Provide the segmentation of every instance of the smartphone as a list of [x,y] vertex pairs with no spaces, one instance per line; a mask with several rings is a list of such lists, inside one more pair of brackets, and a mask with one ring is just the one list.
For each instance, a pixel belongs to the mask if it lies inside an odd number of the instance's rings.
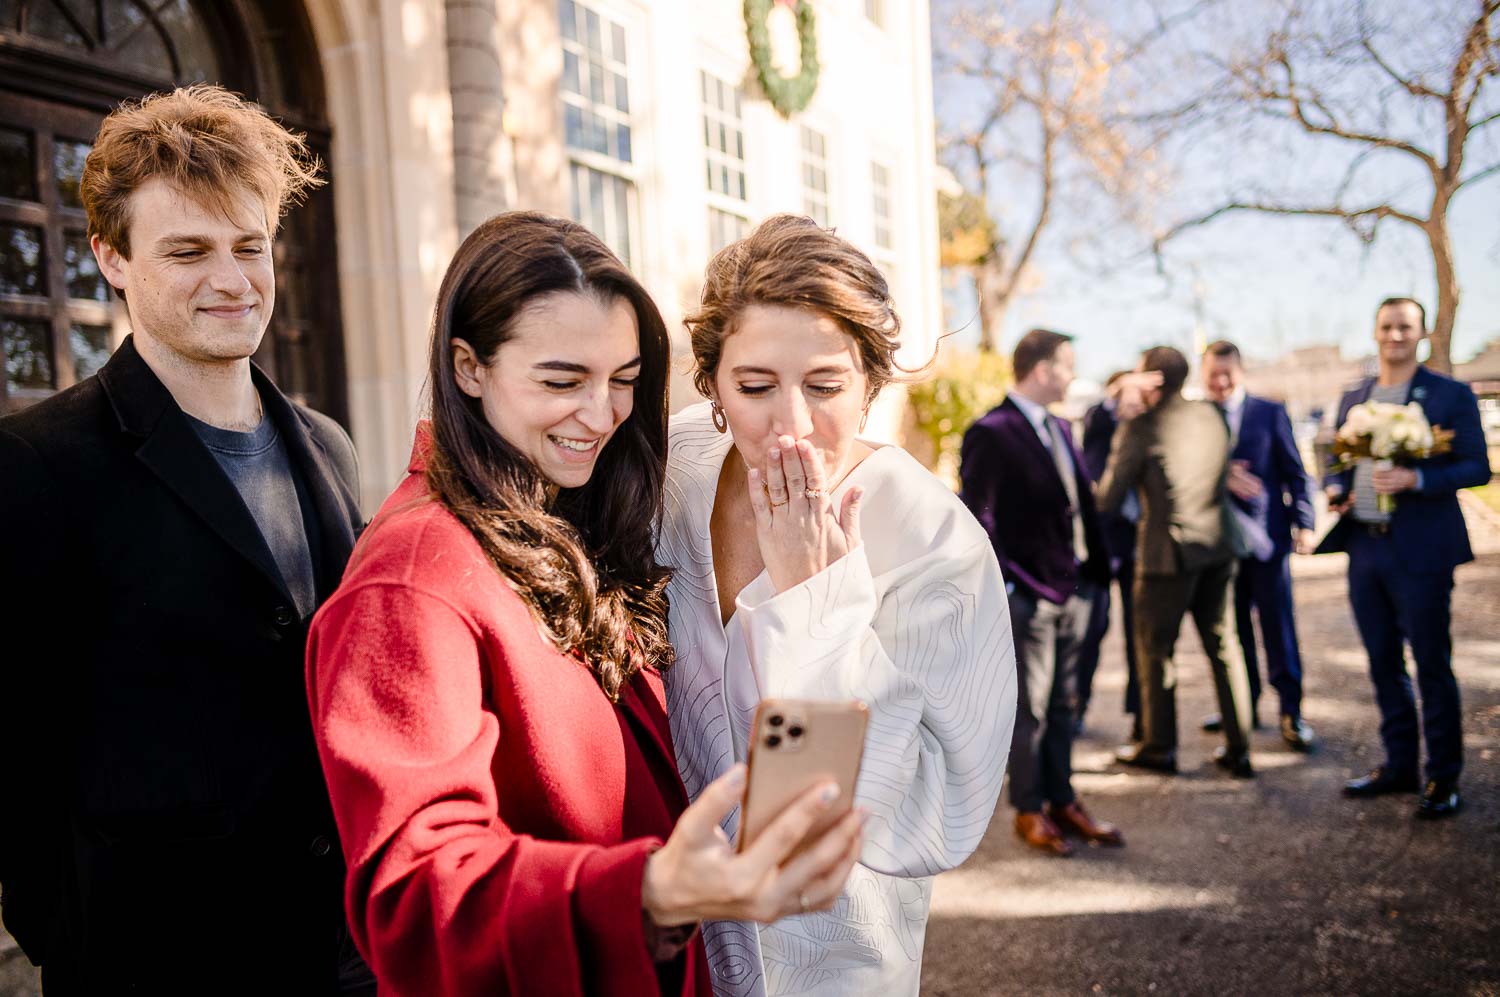
[[850,812],[853,805],[853,792],[859,774],[868,720],[868,708],[859,701],[830,701],[767,699],[758,704],[750,734],[747,782],[742,802],[738,851],[745,851],[788,805],[812,787],[830,779],[837,783],[841,793],[788,858],[801,853]]

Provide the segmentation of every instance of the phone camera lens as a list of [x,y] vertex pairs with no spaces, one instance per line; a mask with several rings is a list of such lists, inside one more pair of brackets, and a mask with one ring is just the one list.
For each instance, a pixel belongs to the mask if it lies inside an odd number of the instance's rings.
[[764,740],[764,744],[769,748],[775,748],[781,743],[782,739],[780,735],[776,734],[769,734]]
[[779,727],[783,725],[784,719],[780,714],[772,714],[768,720],[768,724],[772,727]]
[[803,732],[803,727],[796,725],[788,727],[787,732],[788,736],[792,738],[797,738],[802,736]]

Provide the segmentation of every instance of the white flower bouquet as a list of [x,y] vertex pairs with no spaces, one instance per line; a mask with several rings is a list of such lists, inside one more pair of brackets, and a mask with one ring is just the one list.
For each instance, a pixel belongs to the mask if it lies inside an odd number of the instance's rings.
[[[1334,471],[1347,470],[1363,459],[1375,459],[1377,471],[1410,464],[1451,450],[1452,431],[1430,425],[1421,406],[1414,401],[1405,405],[1370,401],[1353,406],[1336,434],[1332,448],[1335,458]],[[1378,498],[1380,511],[1388,513],[1394,510],[1395,495],[1381,494]]]

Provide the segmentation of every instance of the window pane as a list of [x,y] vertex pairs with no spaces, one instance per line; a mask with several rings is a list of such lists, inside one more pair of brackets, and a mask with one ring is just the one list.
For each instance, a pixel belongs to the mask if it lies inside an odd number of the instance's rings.
[[562,37],[568,40],[577,40],[577,33],[574,3],[570,0],[560,0],[559,7],[559,15]]
[[562,82],[563,89],[567,92],[582,95],[582,90],[580,79],[580,66],[578,57],[575,53],[564,51],[564,64]]
[[617,129],[617,159],[627,163],[632,162],[631,128],[621,124]]
[[604,87],[605,73],[602,65],[598,60],[590,59],[588,65],[588,81],[589,99],[595,103],[605,103]]
[[576,148],[582,147],[583,138],[582,131],[582,111],[577,107],[570,104],[565,106],[565,132],[567,145]]
[[620,24],[610,23],[612,40],[611,55],[613,59],[623,65],[628,63],[624,28]]
[[585,9],[585,45],[590,54],[597,54],[602,53],[602,36],[600,18],[596,12]]
[[83,208],[79,188],[86,158],[91,148],[89,143],[57,139],[54,143],[53,163],[59,197],[64,206]]
[[614,105],[617,110],[624,113],[629,113],[629,93],[627,80],[623,75],[615,74],[613,78],[614,92]]
[[176,0],[157,10],[157,19],[163,25],[175,48],[178,61],[178,82],[212,81],[218,79],[220,75],[209,32],[194,10],[189,0]]
[[46,321],[0,318],[0,339],[4,347],[7,384],[12,388],[52,388],[54,383],[50,339],[50,325]]
[[614,241],[613,247],[627,268],[631,265],[629,231],[629,185],[616,177],[613,183],[614,191],[614,216],[612,230]]
[[52,2],[33,3],[28,5],[27,29],[28,33],[50,40],[73,46],[88,47],[88,43],[72,24]]
[[29,201],[38,201],[35,173],[34,150],[30,133],[10,128],[0,128],[0,196]]
[[602,232],[605,216],[604,203],[604,174],[594,170],[589,169],[589,211],[588,226],[597,234],[604,236],[608,234]]
[[147,19],[138,6],[128,2],[106,2],[102,4],[105,23],[105,37],[119,59],[151,74],[171,79],[175,77],[173,61],[166,45],[154,25],[141,26]]
[[69,231],[64,234],[64,266],[68,297],[76,299],[85,299],[107,303],[110,299],[110,287],[100,272],[95,258],[90,248],[87,234],[77,231]]
[[111,353],[110,344],[110,328],[106,326],[85,325],[74,323],[69,330],[69,341],[73,358],[76,380],[81,380],[94,374],[107,362]]
[[45,283],[42,262],[42,233],[40,228],[10,224],[0,224],[0,294],[25,295],[45,295]]

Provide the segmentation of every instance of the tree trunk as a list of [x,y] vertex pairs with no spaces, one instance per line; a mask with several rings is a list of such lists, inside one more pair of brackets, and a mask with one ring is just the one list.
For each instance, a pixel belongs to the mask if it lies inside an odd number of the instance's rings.
[[978,302],[980,327],[979,350],[984,353],[996,352],[1001,334],[1007,303],[1007,299],[1002,289],[1003,281],[993,264],[985,261],[972,268]]
[[1451,339],[1460,300],[1460,289],[1455,269],[1453,251],[1446,220],[1446,211],[1441,212],[1434,211],[1427,233],[1434,260],[1437,289],[1437,307],[1430,333],[1430,357],[1427,363],[1433,369],[1445,374],[1451,373]]

